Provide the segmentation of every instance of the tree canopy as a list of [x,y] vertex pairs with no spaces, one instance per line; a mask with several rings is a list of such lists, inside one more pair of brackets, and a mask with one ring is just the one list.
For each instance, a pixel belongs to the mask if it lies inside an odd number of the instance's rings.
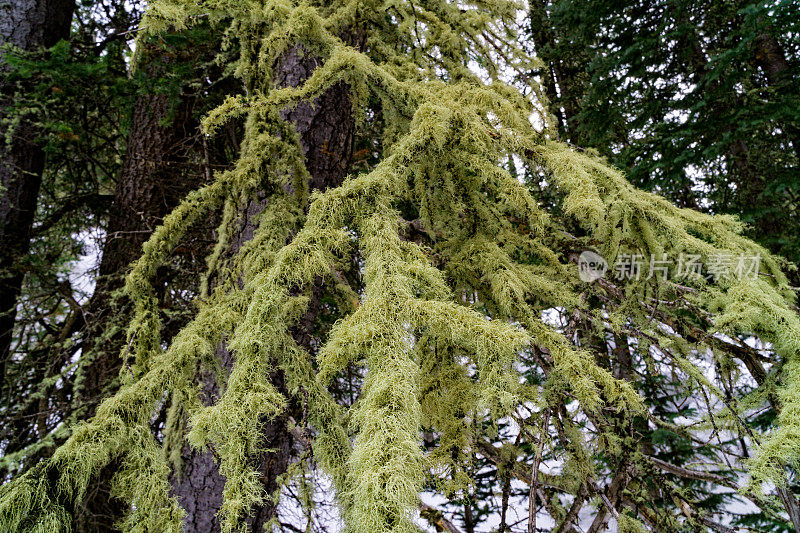
[[793,2],[723,2],[710,5],[679,1],[652,1],[639,4],[573,0],[530,3],[529,44],[543,61],[542,72],[562,138],[579,146],[595,148],[626,172],[635,185],[662,193],[682,206],[735,214],[750,226],[748,235],[797,264],[799,247],[791,228],[796,227],[797,175],[800,159],[798,64],[799,53],[797,5]]
[[[0,487],[0,530],[62,531],[73,527],[74,514],[99,474],[110,470],[110,496],[121,503],[119,528],[129,531],[180,531],[192,517],[174,480],[203,452],[224,481],[219,510],[224,532],[262,527],[283,527],[276,501],[293,488],[309,528],[314,528],[314,476],[326,475],[348,532],[417,532],[425,520],[437,531],[455,527],[442,513],[452,513],[466,526],[499,513],[502,531],[510,531],[509,498],[526,500],[525,525],[573,532],[585,502],[594,500],[589,530],[601,531],[612,519],[622,531],[800,527],[800,507],[792,490],[800,443],[800,321],[782,260],[746,236],[738,218],[678,207],[662,196],[636,188],[604,157],[557,140],[558,121],[547,112],[546,92],[530,74],[543,66],[519,45],[518,4],[501,0],[467,2],[350,0],[329,2],[156,0],[149,5],[139,43],[200,26],[222,34],[216,65],[235,75],[241,85],[201,120],[206,143],[238,123],[243,135],[232,168],[217,170],[162,220],[127,276],[122,294],[134,309],[121,350],[120,385],[53,453]],[[193,315],[167,335],[159,273],[194,230],[218,220],[213,247],[202,252],[208,269],[197,281]],[[612,267],[604,276],[584,281],[586,250],[605,258]],[[642,273],[622,269],[624,258],[647,259]],[[498,483],[482,481],[480,469],[493,463]],[[78,358],[77,380],[95,363]],[[744,258],[758,260],[758,271],[741,270]],[[706,270],[680,269],[687,257]],[[436,495],[444,511],[431,507],[429,495]]]

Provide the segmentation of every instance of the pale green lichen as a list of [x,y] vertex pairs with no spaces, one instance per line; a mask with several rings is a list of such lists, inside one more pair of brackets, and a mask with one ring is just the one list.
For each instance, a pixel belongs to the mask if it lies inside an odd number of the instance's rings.
[[[136,308],[129,331],[131,368],[119,393],[103,402],[92,420],[78,427],[50,461],[0,489],[0,529],[11,531],[54,531],[70,529],[69,505],[81,499],[92,475],[117,460],[121,467],[114,477],[114,493],[131,503],[123,528],[132,531],[179,531],[183,512],[169,494],[168,478],[185,438],[196,447],[214,446],[226,481],[222,511],[225,531],[240,531],[251,508],[267,498],[253,465],[263,446],[259,420],[281,413],[289,399],[269,381],[276,368],[285,372],[288,395],[308,403],[307,424],[314,430],[313,455],[333,479],[349,529],[361,532],[416,531],[412,516],[426,474],[445,472],[455,480],[445,490],[460,491],[469,483],[458,461],[474,440],[468,418],[486,412],[496,420],[541,391],[520,381],[514,363],[525,350],[546,351],[553,364],[541,401],[556,405],[568,394],[590,415],[607,406],[635,415],[646,409],[634,388],[599,365],[589,347],[578,347],[560,331],[542,322],[542,309],[569,308],[603,321],[583,300],[574,267],[562,255],[570,239],[560,224],[569,219],[612,258],[621,248],[651,253],[692,253],[707,258],[719,252],[761,254],[766,281],[712,284],[695,279],[693,301],[730,334],[751,333],[771,342],[783,361],[779,426],[765,441],[752,469],[756,480],[782,480],[781,465],[797,462],[800,445],[800,328],[780,266],[766,251],[742,237],[736,220],[677,208],[661,198],[635,189],[601,159],[550,141],[530,123],[535,105],[501,82],[484,83],[466,67],[467,51],[487,59],[491,46],[480,36],[515,15],[514,3],[496,0],[463,11],[458,3],[433,2],[437,9],[404,2],[331,2],[321,6],[287,1],[161,1],[153,2],[146,24],[151,31],[189,24],[198,16],[228,21],[227,38],[241,47],[237,70],[250,94],[227,100],[203,122],[208,134],[231,117],[245,116],[245,136],[236,168],[188,197],[152,236],[127,280],[126,291]],[[354,108],[363,110],[370,98],[379,102],[385,123],[382,162],[338,187],[311,195],[297,135],[280,116],[281,110],[315,98],[342,80],[351,88]],[[157,302],[150,281],[190,226],[207,212],[222,209],[223,215],[198,315],[162,350]],[[317,279],[342,298],[341,314],[315,358],[297,343],[290,332],[303,315]],[[502,164],[514,156],[546,175],[560,195],[564,219],[552,218]],[[320,65],[300,87],[276,89],[272,84],[272,65],[290,48],[300,44],[320,59]],[[219,400],[205,407],[198,399],[197,369],[214,367],[215,350],[224,341],[235,359]],[[655,337],[642,283],[631,283],[611,322],[618,331],[632,320]],[[563,430],[571,442],[564,485],[574,488],[595,474],[579,429],[567,423]],[[356,404],[340,406],[327,387],[349,364],[368,370]],[[242,207],[256,200],[263,206],[253,238],[229,255]],[[152,436],[147,422],[167,392],[173,405],[168,435],[161,447]],[[333,273],[356,249],[364,260],[362,292],[345,285]],[[413,205],[430,245],[401,239],[400,205]],[[338,36],[368,20],[376,29],[367,30],[365,52],[354,49]],[[419,443],[422,427],[438,430],[440,446],[426,457]],[[618,453],[621,439],[610,434],[601,439],[605,452]],[[641,524],[622,513],[620,531],[641,531]],[[677,365],[702,382],[686,358]],[[498,71],[492,63],[483,63],[491,77]],[[683,346],[684,353],[700,347],[699,343]]]

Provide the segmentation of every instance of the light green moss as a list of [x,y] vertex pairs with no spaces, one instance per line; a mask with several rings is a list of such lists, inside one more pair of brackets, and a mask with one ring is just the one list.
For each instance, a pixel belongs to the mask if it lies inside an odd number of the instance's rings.
[[[308,403],[307,422],[314,432],[313,457],[333,479],[349,529],[360,532],[416,531],[412,518],[425,475],[454,478],[445,490],[462,490],[468,483],[458,458],[473,442],[470,416],[499,418],[533,397],[553,405],[574,397],[585,414],[613,405],[619,413],[638,414],[646,409],[635,389],[598,364],[590,347],[581,347],[542,320],[542,310],[557,307],[576,310],[599,323],[607,319],[587,308],[574,266],[561,253],[568,248],[564,220],[577,225],[612,258],[621,248],[651,253],[694,253],[706,258],[720,252],[761,254],[766,280],[712,286],[695,279],[693,302],[728,333],[753,333],[772,343],[784,361],[778,427],[766,440],[752,470],[756,480],[780,480],[782,464],[797,462],[800,439],[800,327],[780,265],[761,248],[740,236],[737,220],[676,208],[660,197],[637,190],[603,160],[550,141],[531,125],[537,106],[500,81],[483,82],[466,67],[467,52],[482,58],[490,77],[498,72],[482,34],[514,18],[514,3],[496,0],[462,11],[459,3],[433,2],[437,9],[404,2],[331,2],[320,6],[286,1],[206,1],[162,0],[153,2],[145,24],[152,32],[202,16],[231,23],[226,35],[242,49],[237,69],[249,96],[230,98],[203,121],[208,134],[232,116],[245,116],[245,136],[236,168],[188,197],[154,234],[128,277],[125,290],[136,308],[129,330],[131,368],[119,393],[103,402],[92,420],[80,426],[47,464],[0,488],[0,530],[54,531],[70,528],[63,504],[81,499],[92,474],[118,459],[123,466],[114,479],[114,493],[132,504],[123,529],[134,531],[179,531],[182,512],[169,494],[168,476],[185,438],[196,447],[214,446],[226,481],[222,512],[225,531],[240,531],[251,508],[266,498],[252,462],[263,447],[258,420],[283,412],[289,399],[269,382],[276,368],[285,372],[288,394]],[[335,188],[311,195],[296,133],[280,117],[281,110],[315,98],[341,80],[351,87],[354,107],[363,111],[369,99],[380,102],[386,126],[381,163]],[[213,209],[224,212],[198,315],[163,349],[152,277],[193,223]],[[317,279],[348,303],[315,358],[296,343],[290,332],[303,315]],[[553,218],[502,165],[515,156],[546,175],[561,196],[564,218]],[[300,87],[276,89],[271,85],[274,61],[299,43],[322,60],[312,76]],[[197,398],[196,370],[214,367],[215,348],[224,341],[236,358],[219,401],[205,408]],[[657,336],[644,303],[650,296],[643,284],[632,283],[610,321],[618,331],[630,320]],[[565,477],[573,488],[595,473],[578,428],[566,423],[564,430],[571,443]],[[368,370],[357,403],[346,409],[332,397],[327,385],[350,364]],[[521,382],[514,362],[529,349],[546,352],[553,369],[543,390]],[[228,255],[242,206],[257,200],[263,205],[254,237],[233,256]],[[160,447],[148,430],[150,416],[168,392],[173,405],[166,442]],[[402,239],[398,205],[413,205],[430,246]],[[363,291],[346,286],[333,273],[357,249],[363,261]],[[366,16],[377,29],[367,31],[365,54],[339,39],[343,29],[363,24]],[[426,457],[420,445],[421,428],[434,428],[441,435],[439,448]],[[639,523],[623,514],[619,530],[641,531]],[[681,359],[678,367],[702,382],[690,359]],[[604,434],[607,451],[619,449],[619,438]],[[46,472],[58,471],[55,487],[48,484]],[[389,10],[395,18],[389,22],[377,14]]]

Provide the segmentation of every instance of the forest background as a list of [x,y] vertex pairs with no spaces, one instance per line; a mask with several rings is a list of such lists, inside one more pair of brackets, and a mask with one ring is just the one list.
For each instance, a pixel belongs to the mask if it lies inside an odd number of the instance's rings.
[[[2,5],[0,83],[2,201],[0,205],[0,481],[6,484],[47,461],[70,436],[75,423],[89,419],[120,387],[129,340],[125,334],[135,306],[121,289],[145,242],[189,193],[214,182],[214,175],[236,168],[246,133],[244,115],[230,117],[211,136],[201,129],[202,119],[233,95],[246,96],[246,87],[230,59],[239,53],[212,21],[150,34],[139,30],[146,5],[130,1],[12,0]],[[549,137],[613,164],[637,187],[661,195],[678,207],[738,217],[745,225],[744,234],[787,262],[782,266],[792,287],[800,283],[800,61],[800,5],[795,1],[748,2],[531,0],[513,13],[513,36],[482,35],[502,79],[543,110]],[[705,442],[682,434],[673,427],[636,420],[637,449],[654,460],[653,472],[618,477],[621,466],[602,454],[594,455],[599,477],[562,501],[546,485],[532,491],[531,465],[560,463],[541,442],[542,413],[531,426],[509,417],[484,440],[468,447],[470,487],[454,495],[422,498],[419,523],[436,531],[525,531],[531,525],[530,500],[540,507],[539,528],[570,530],[572,521],[594,532],[618,522],[623,509],[658,531],[658,520],[630,509],[620,485],[634,485],[651,475],[654,485],[672,487],[651,493],[660,508],[680,518],[681,525],[718,530],[790,531],[800,526],[800,482],[789,467],[785,486],[771,489],[774,502],[738,495],[755,443],[747,428],[766,430],[774,424],[780,405],[767,390],[735,430],[715,428],[715,414],[748,397],[765,382],[779,380],[780,356],[745,335],[742,344],[754,351],[729,362],[709,361],[708,373],[717,377],[722,399],[708,399],[701,384],[689,392],[674,385],[683,378],[672,369],[636,369],[636,362],[603,362],[615,375],[636,384],[652,416],[669,423],[695,419],[706,425]],[[165,344],[196,315],[208,256],[213,256],[224,214],[214,213],[193,225],[153,277]],[[286,531],[335,529],[338,515],[327,477],[312,474],[310,496],[297,483],[284,485],[281,507],[266,514]],[[114,463],[95,476],[73,512],[77,531],[114,530],[123,511],[109,481]],[[368,117],[354,130],[329,138],[352,152],[333,173],[362,174],[375,169],[382,157],[379,139],[387,127],[382,117]],[[535,165],[510,157],[505,166],[554,217],[567,217],[558,187]],[[218,505],[197,501],[193,509],[196,531],[219,529]],[[364,375],[344,375],[335,393],[349,406]],[[286,463],[304,462],[301,436],[295,435],[285,454]],[[149,421],[156,436],[169,421],[167,403]],[[486,67],[477,54],[457,60],[479,73]],[[715,465],[714,473],[684,467],[697,462]],[[175,480],[173,492],[199,490]],[[592,438],[592,424],[576,428]],[[518,55],[538,60],[525,64]],[[740,371],[750,378],[731,379]]]

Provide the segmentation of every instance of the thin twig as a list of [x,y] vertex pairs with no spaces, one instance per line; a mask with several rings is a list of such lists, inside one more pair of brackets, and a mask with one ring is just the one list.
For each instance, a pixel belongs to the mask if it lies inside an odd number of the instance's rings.
[[545,437],[549,423],[549,417],[550,413],[548,407],[543,410],[543,420],[534,462],[532,468],[531,478],[532,480],[529,493],[529,512],[528,533],[535,533],[536,529],[536,492],[539,487],[539,469],[542,459]]

